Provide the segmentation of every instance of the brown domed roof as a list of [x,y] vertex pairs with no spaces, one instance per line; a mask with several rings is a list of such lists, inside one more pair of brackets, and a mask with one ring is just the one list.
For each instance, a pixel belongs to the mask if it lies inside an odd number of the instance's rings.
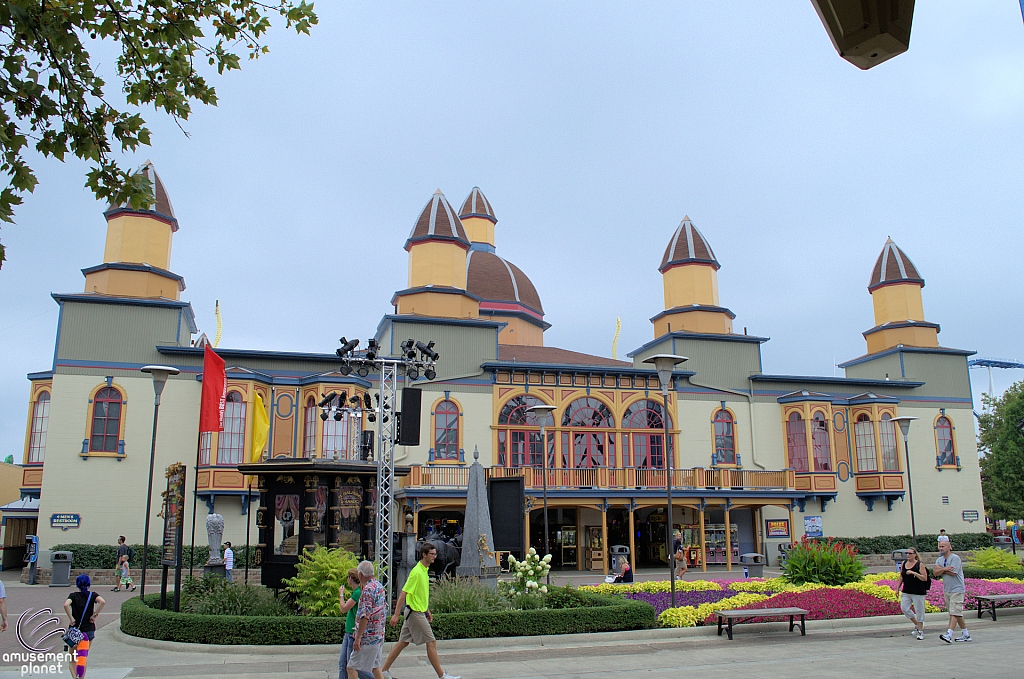
[[474,187],[469,195],[464,202],[460,211],[459,216],[462,220],[468,217],[479,217],[488,219],[494,223],[497,222],[494,212],[489,202],[478,187]]
[[873,290],[886,285],[903,282],[919,283],[923,287],[925,282],[914,265],[909,258],[891,239],[887,239],[882,251],[874,267],[868,289]]
[[459,218],[439,188],[424,208],[417,220],[406,244],[407,250],[413,242],[428,240],[452,240],[469,247],[469,241],[464,228]]
[[717,271],[720,267],[710,246],[706,240],[686,215],[676,230],[666,249],[659,271],[663,272],[672,265],[687,263],[706,263],[712,265]]
[[467,257],[467,292],[485,301],[492,301],[522,304],[543,315],[542,304],[536,289],[530,280],[519,268],[494,254],[485,250],[471,250]]
[[147,210],[136,210],[128,205],[109,205],[108,212],[123,210],[142,212],[154,212],[172,221],[172,230],[177,231],[178,227],[176,218],[166,190],[151,161],[146,161],[135,173],[145,175],[151,183],[153,192],[151,196],[153,202]]

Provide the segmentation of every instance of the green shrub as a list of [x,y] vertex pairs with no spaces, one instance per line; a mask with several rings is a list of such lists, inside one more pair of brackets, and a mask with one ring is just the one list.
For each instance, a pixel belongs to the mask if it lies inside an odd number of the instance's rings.
[[430,591],[430,609],[434,614],[451,613],[464,613],[507,610],[510,606],[509,601],[498,590],[483,583],[477,578],[445,577],[432,584]]
[[[905,549],[913,545],[912,535],[900,535],[865,537],[830,537],[824,539],[834,541],[840,541],[854,546],[860,554],[889,554],[893,551],[900,549]],[[992,546],[992,537],[987,533],[960,533],[949,535],[954,551],[968,551]],[[917,534],[918,543],[923,552],[937,552],[937,534]]]
[[[147,595],[145,604],[136,597],[126,600],[121,607],[121,629],[126,634],[145,638],[192,643],[225,644],[291,644],[340,644],[343,636],[343,618],[311,616],[242,616],[190,614],[154,609],[160,595]],[[644,602],[584,594],[600,604],[588,607],[585,615],[574,609],[513,610],[477,613],[436,614],[432,626],[436,637],[448,639],[581,633],[654,628],[656,624],[655,608]],[[386,639],[396,641],[400,627],[386,626]],[[615,605],[603,605],[613,599]]]
[[342,549],[330,549],[318,545],[314,550],[304,549],[298,562],[296,576],[282,581],[292,595],[302,614],[306,615],[331,617],[340,615],[339,589],[346,584],[348,571],[358,565],[359,559],[352,553]]
[[[68,543],[51,546],[51,551],[73,551],[73,559],[72,568],[77,569],[113,569],[116,565],[117,545],[100,545],[76,543]],[[162,550],[160,544],[151,544],[149,548],[147,568],[159,568]],[[196,545],[193,566],[200,568],[209,560],[209,549],[207,545]],[[233,547],[236,568],[244,568],[247,551],[245,545],[237,545]],[[131,545],[135,559],[131,562],[132,569],[141,568],[143,549],[143,544]],[[189,567],[191,550],[190,545],[184,545],[182,563],[185,568]],[[251,568],[253,563],[250,559]]]
[[805,538],[790,551],[782,576],[788,581],[795,584],[814,583],[836,586],[859,580],[863,577],[864,568],[857,556],[856,548],[841,542],[809,540]]
[[1020,557],[1002,549],[994,547],[990,547],[977,550],[971,554],[970,563],[971,567],[980,568],[1015,571],[1022,570],[1022,566]]
[[987,579],[1012,578],[1024,580],[1024,573],[1020,570],[1007,570],[993,569],[977,568],[967,565],[963,567],[964,578]]
[[207,575],[202,578],[187,577],[183,583],[181,607],[182,612],[210,615],[261,616],[278,616],[293,615],[294,611],[286,602],[275,597],[273,592],[263,586],[245,585],[230,583],[224,578],[216,575]]

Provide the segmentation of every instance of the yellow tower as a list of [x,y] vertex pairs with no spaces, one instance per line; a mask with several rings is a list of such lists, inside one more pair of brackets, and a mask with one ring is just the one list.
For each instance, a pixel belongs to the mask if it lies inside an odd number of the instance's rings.
[[729,309],[719,306],[717,272],[720,267],[708,242],[686,215],[676,230],[667,247],[659,270],[663,276],[665,310],[651,319],[656,338],[675,331],[715,334],[728,334],[732,332],[732,320],[736,317]]
[[510,345],[544,346],[543,332],[551,325],[545,321],[541,300],[533,283],[518,267],[497,255],[495,245],[495,226],[497,221],[490,203],[478,187],[474,187],[462,206],[459,216],[471,242],[466,262],[467,292],[478,300],[478,313],[482,317],[505,323],[499,334],[499,343]]
[[922,292],[925,282],[910,259],[891,239],[887,240],[874,268],[868,289],[873,297],[875,327],[863,333],[867,343],[868,354],[872,354],[901,345],[916,347],[938,347],[939,325],[924,320]]
[[152,164],[147,161],[137,172],[146,174],[153,186],[154,202],[150,210],[137,210],[124,206],[113,206],[104,213],[108,225],[103,263],[83,270],[86,279],[85,292],[124,297],[179,299],[180,294],[185,288],[184,278],[169,271],[173,233],[178,230],[178,224],[165,189]]
[[466,292],[467,273],[467,255],[470,245],[465,229],[456,212],[438,188],[421,213],[405,245],[405,249],[409,252],[409,265],[408,288],[395,293],[392,303],[397,306],[398,313],[451,318],[474,318],[478,316],[478,301]]

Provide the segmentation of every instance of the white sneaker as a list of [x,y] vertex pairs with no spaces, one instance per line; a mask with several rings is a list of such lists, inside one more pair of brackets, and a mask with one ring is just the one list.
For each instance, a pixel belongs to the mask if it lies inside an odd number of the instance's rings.
[[968,642],[972,641],[972,637],[968,634],[964,634],[954,639],[955,642]]
[[439,679],[462,679],[461,676],[450,675],[447,671],[444,671],[442,677]]
[[917,640],[924,640],[925,636],[923,632],[924,631],[916,631],[915,634]]
[[946,643],[952,643],[953,640],[951,636],[947,633],[943,633],[939,635],[940,640],[941,640]]
[[384,670],[382,670],[382,676],[386,679],[398,679],[391,675],[390,671]]

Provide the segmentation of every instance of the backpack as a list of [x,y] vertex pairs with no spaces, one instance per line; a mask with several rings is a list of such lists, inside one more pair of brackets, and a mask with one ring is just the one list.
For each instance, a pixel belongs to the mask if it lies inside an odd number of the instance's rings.
[[127,554],[129,563],[133,563],[134,561],[135,554],[135,550],[130,546],[129,545]]

